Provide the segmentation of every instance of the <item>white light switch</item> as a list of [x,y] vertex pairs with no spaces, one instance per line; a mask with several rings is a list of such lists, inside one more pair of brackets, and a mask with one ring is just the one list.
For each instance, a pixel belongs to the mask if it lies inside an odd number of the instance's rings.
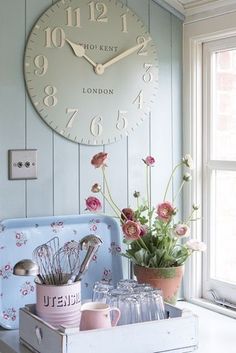
[[26,150],[9,150],[9,179],[11,180],[24,179],[37,179],[37,150],[35,149],[30,149]]

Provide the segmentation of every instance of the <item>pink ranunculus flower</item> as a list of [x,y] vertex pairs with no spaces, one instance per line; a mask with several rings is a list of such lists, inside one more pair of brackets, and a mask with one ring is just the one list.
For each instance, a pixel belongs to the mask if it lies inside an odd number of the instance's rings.
[[85,201],[86,201],[86,210],[88,210],[94,212],[100,211],[102,207],[100,200],[98,198],[94,197],[90,196],[92,197],[88,197]]
[[206,244],[203,242],[199,241],[195,239],[190,239],[186,244],[187,248],[193,251],[205,251],[206,249]]
[[122,208],[121,219],[124,221],[130,220],[134,220],[134,211],[130,208],[124,208],[123,210]]
[[144,160],[143,158],[144,163],[148,166],[153,166],[155,163],[155,158],[151,156],[147,156]]
[[190,229],[188,225],[186,224],[177,224],[174,229],[174,234],[179,237],[188,237],[190,233]]
[[175,209],[173,205],[170,202],[166,201],[157,206],[157,211],[158,219],[161,220],[166,223],[170,221],[175,211]]
[[148,226],[144,225],[140,225],[140,229],[141,229],[140,233],[140,237],[142,237],[146,235],[148,231]]
[[123,232],[126,240],[136,240],[140,238],[141,228],[140,229],[140,224],[136,222],[129,220],[123,224],[122,227]]
[[107,158],[108,154],[103,152],[101,152],[93,156],[92,161],[91,159],[91,164],[96,168],[98,168],[102,166],[106,166],[106,164],[104,163]]

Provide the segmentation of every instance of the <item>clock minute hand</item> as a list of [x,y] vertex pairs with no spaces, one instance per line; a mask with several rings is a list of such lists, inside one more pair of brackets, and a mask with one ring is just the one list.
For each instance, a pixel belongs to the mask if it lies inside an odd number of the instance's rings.
[[79,44],[69,41],[71,40],[66,39],[67,43],[69,44],[72,49],[74,53],[77,57],[83,57],[94,67],[98,66],[97,65],[96,63],[85,54],[85,50],[83,46]]
[[104,69],[114,64],[124,58],[132,54],[142,47],[151,40],[150,36],[149,38],[141,43],[134,46],[126,50],[120,54],[110,60],[104,64],[102,65]]

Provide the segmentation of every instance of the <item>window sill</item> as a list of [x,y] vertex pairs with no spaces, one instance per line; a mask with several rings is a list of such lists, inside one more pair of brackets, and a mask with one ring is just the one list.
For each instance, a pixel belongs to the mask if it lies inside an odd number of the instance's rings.
[[220,314],[222,314],[228,316],[228,317],[236,319],[236,311],[213,303],[205,299],[200,298],[194,299],[196,298],[193,298],[187,301],[190,303],[195,304],[206,309],[208,309]]
[[[200,300],[197,305],[189,302],[182,301],[178,301],[177,305],[180,309],[185,308],[190,310],[199,317],[199,347],[196,353],[220,353],[224,352],[231,353],[235,353],[235,348],[236,340],[235,336],[236,328],[236,320],[211,310],[208,308],[200,306]],[[219,307],[213,304],[212,305],[217,308]]]

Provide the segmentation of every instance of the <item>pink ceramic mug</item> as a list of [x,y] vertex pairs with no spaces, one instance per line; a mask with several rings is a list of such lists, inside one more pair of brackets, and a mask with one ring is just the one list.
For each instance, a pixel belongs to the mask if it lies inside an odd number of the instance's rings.
[[[118,308],[114,307],[110,307],[107,304],[99,302],[90,302],[82,305],[81,310],[81,316],[80,329],[81,331],[95,329],[106,328],[110,328],[117,325],[118,322],[120,317],[120,311]],[[111,311],[114,311],[115,315],[115,317],[111,322],[110,313]]]
[[81,310],[81,283],[82,282],[78,281],[71,284],[57,285],[48,285],[40,284],[36,282],[36,314],[41,318],[53,326],[57,328],[62,325],[72,327],[79,327]]

